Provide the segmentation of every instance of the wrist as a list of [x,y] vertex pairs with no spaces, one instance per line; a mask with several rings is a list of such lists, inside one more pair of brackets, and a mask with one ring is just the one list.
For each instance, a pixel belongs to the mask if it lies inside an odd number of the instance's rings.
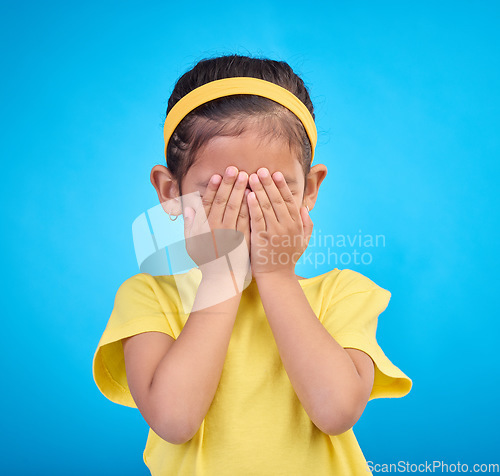
[[229,297],[241,293],[245,286],[244,284],[249,276],[244,274],[242,270],[237,269],[230,269],[228,265],[225,256],[217,263],[213,261],[199,267],[201,274],[201,278],[200,285],[206,289],[211,289],[217,295],[223,295]]
[[297,281],[297,278],[295,274],[294,270],[273,270],[275,271],[261,272],[256,272],[252,274],[258,284],[260,282],[264,283],[268,283],[271,281],[275,282],[278,281]]
[[196,291],[195,300],[193,306],[193,310],[199,310],[218,306],[219,311],[220,313],[220,305],[223,308],[228,301],[232,301],[239,302],[242,295],[235,286],[230,273],[220,274],[205,272],[202,276]]
[[211,281],[223,278],[229,273],[229,269],[226,258],[227,257],[223,256],[214,260],[208,261],[198,266],[201,272],[202,277],[202,281]]

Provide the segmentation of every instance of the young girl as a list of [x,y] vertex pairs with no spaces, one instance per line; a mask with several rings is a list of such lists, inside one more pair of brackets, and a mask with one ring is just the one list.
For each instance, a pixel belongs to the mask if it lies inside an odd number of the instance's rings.
[[[309,279],[295,275],[295,264],[305,250],[314,226],[309,215],[327,171],[324,164],[312,165],[316,140],[313,106],[303,81],[283,62],[232,55],[203,60],[179,79],[169,100],[164,130],[167,167],[155,165],[150,178],[166,211],[173,217],[183,215],[187,251],[197,266],[188,272],[169,277],[140,273],[126,280],[117,291],[113,311],[93,357],[93,375],[98,388],[111,401],[138,409],[150,427],[143,458],[152,475],[257,476],[362,475],[371,474],[352,429],[370,399],[405,396],[413,382],[387,358],[375,339],[378,317],[387,307],[391,293],[356,271],[338,268]],[[239,235],[247,255],[229,252]],[[182,304],[190,294],[192,298],[191,311]]]

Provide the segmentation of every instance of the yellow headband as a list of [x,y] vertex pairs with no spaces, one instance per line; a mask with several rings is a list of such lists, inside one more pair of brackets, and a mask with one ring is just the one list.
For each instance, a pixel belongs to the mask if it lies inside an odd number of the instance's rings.
[[226,96],[240,94],[252,94],[268,98],[286,107],[298,117],[304,126],[312,147],[311,164],[314,157],[314,152],[317,140],[317,132],[313,117],[307,108],[298,97],[286,89],[269,81],[251,77],[233,77],[213,81],[205,84],[193,90],[179,100],[172,108],[167,115],[164,126],[165,154],[166,157],[168,142],[175,129],[186,115],[197,107],[212,100]]

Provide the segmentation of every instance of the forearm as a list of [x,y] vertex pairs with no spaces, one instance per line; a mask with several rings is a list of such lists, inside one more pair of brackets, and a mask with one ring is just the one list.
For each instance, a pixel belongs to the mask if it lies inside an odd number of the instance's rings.
[[328,332],[316,316],[295,276],[263,276],[256,278],[264,309],[278,348],[282,362],[297,396],[314,424],[324,432],[332,434],[350,420],[351,408],[351,401],[360,389],[360,377],[354,364],[346,351]]
[[241,296],[241,293],[209,307],[203,305],[220,287],[215,277],[203,277],[198,288],[193,308],[198,310],[191,312],[181,332],[159,364],[154,374],[150,390],[150,397],[161,414],[164,425],[176,428],[176,432],[186,436],[186,440],[191,438],[200,426],[211,404],[218,386]]

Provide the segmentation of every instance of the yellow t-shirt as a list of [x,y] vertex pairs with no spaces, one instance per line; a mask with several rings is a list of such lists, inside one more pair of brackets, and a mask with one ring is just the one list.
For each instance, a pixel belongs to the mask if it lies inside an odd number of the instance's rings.
[[[153,476],[245,476],[364,475],[371,474],[352,429],[335,436],[326,435],[313,424],[296,395],[284,368],[262,305],[256,282],[255,280],[243,291],[220,381],[213,401],[198,431],[190,441],[177,445],[166,442],[150,429],[143,456],[144,461]],[[177,339],[189,315],[183,309],[186,293],[194,297],[201,278],[200,270],[194,267],[190,272],[175,276],[153,276],[142,272],[126,280],[118,289],[112,312],[93,358],[93,377],[100,391],[113,402],[137,408],[128,388],[121,338],[149,331],[163,332]],[[370,398],[402,397],[410,391],[413,382],[388,359],[376,341],[377,318],[387,307],[392,294],[355,270],[334,270],[299,282],[313,310],[328,331],[342,346],[360,349],[370,355],[375,364],[375,379]],[[177,290],[182,288],[183,299]]]

